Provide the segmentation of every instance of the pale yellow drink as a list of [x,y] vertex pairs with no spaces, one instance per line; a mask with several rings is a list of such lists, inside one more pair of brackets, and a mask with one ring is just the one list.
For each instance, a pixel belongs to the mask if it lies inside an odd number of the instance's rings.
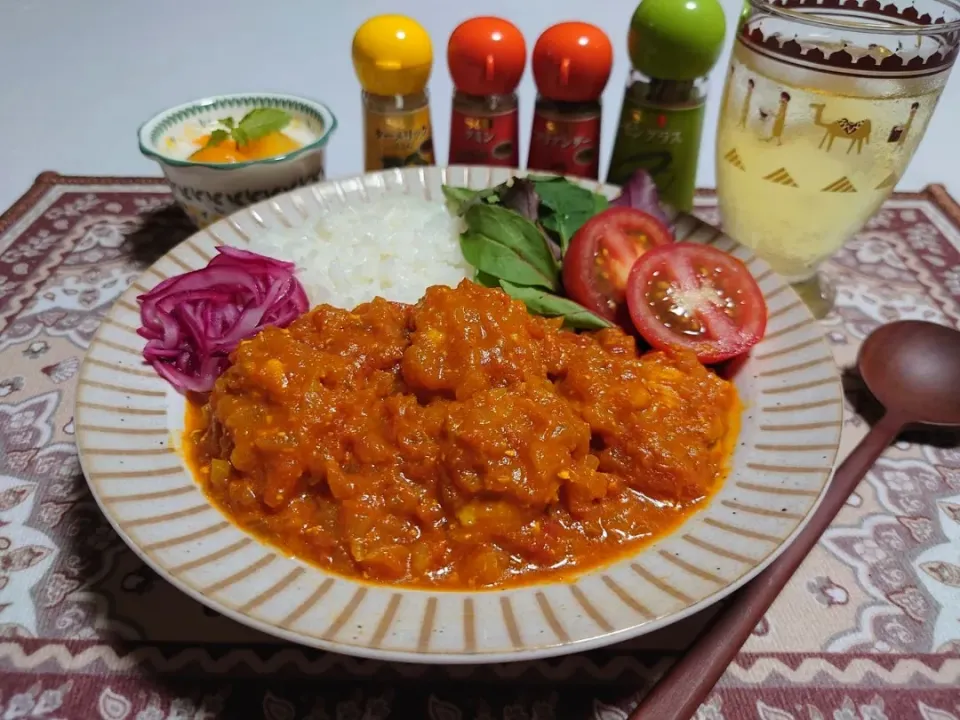
[[915,78],[855,77],[799,67],[763,56],[737,38],[723,98],[717,138],[717,180],[720,209],[725,230],[738,241],[754,249],[791,283],[814,277],[817,266],[860,229],[892,191],[904,171],[924,133],[946,79],[947,72]]

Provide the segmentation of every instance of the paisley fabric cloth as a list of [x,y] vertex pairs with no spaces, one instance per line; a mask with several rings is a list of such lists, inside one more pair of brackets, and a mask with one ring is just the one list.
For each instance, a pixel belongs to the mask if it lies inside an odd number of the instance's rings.
[[[0,720],[18,718],[132,720],[256,719],[275,720],[376,720],[401,717],[440,720],[626,719],[639,698],[709,619],[701,615],[635,642],[580,655],[526,664],[436,668],[358,660],[284,644],[210,612],[157,577],[114,534],[88,492],[76,457],[72,414],[75,378],[87,344],[110,305],[151,261],[193,232],[165,186],[154,179],[65,177],[47,172],[0,220]],[[960,720],[960,439],[956,434],[905,435],[878,463],[768,614],[696,717],[700,720]],[[936,185],[918,194],[897,194],[824,269],[838,289],[837,308],[822,324],[840,366],[851,366],[864,337],[881,323],[900,318],[922,318],[960,327],[960,207]],[[849,371],[842,454],[848,453],[878,413],[855,373]],[[713,194],[701,193],[696,207],[704,220],[718,221]]]

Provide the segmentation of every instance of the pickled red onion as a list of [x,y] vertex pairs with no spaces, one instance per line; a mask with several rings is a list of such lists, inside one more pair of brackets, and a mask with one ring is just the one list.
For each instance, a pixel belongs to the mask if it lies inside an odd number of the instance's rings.
[[148,340],[142,354],[157,372],[180,392],[209,392],[216,379],[229,363],[229,355],[241,341],[252,336],[265,326],[285,327],[310,307],[303,287],[294,275],[295,264],[277,260],[248,251],[226,246],[216,247],[218,253],[205,268],[166,279],[144,295],[139,296],[141,323],[138,334]]

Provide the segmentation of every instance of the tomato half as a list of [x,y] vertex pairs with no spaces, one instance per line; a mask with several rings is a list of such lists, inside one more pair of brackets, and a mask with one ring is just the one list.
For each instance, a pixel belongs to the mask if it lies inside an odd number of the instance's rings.
[[669,229],[654,217],[637,209],[614,207],[606,210],[587,221],[574,235],[563,259],[563,280],[566,291],[570,298],[606,319],[617,322],[618,312],[624,301],[627,281],[633,263],[645,252],[653,247],[674,241]]
[[655,348],[664,349],[678,347],[692,349],[703,363],[715,363],[744,353],[762,338],[767,323],[767,309],[762,292],[746,266],[735,257],[710,246],[681,242],[652,249],[639,258],[631,270],[627,286],[626,298],[631,318],[638,332]]

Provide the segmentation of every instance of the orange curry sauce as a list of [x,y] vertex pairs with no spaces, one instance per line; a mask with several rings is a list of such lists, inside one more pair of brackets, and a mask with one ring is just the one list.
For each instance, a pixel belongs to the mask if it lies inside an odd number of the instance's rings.
[[284,329],[268,328],[241,345],[204,405],[188,404],[186,447],[196,475],[215,503],[241,527],[294,555],[344,575],[378,582],[452,589],[502,587],[562,577],[613,560],[666,533],[703,503],[722,481],[738,428],[740,408],[734,386],[698,363],[693,354],[638,353],[634,339],[617,329],[579,334],[561,330],[558,321],[533,316],[505,294],[466,281],[456,288],[432,287],[415,307],[377,299],[350,312],[322,305]]

